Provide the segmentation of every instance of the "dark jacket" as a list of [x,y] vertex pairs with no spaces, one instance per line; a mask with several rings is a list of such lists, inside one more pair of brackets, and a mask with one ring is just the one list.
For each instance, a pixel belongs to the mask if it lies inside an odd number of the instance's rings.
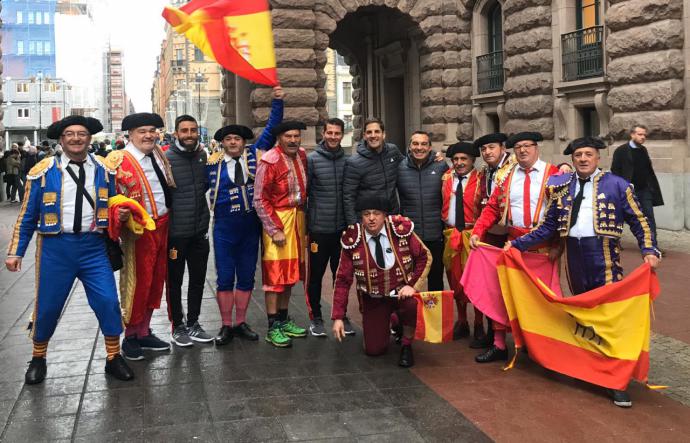
[[308,192],[308,232],[323,233],[341,233],[346,227],[343,203],[343,181],[346,159],[344,150],[341,146],[335,151],[328,150],[323,140],[307,157],[308,184],[307,188]]
[[180,148],[175,142],[165,154],[169,160],[176,187],[172,189],[172,205],[170,213],[169,230],[169,237],[188,238],[208,232],[209,224],[209,211],[207,201],[205,196],[208,186],[206,175],[207,154],[202,148],[191,152]]
[[[631,183],[633,176],[633,159],[632,148],[628,142],[616,148],[614,152],[611,165],[611,172],[623,178]],[[663,198],[658,180],[654,172],[647,148],[639,144],[637,149],[642,149],[646,156],[649,162],[649,167],[652,176],[648,178],[647,185],[652,194],[653,202],[653,206],[660,206],[664,205]]]
[[396,188],[399,163],[405,158],[396,145],[386,142],[380,153],[369,149],[363,140],[358,145],[355,154],[347,158],[345,168],[343,188],[343,200],[347,225],[359,222],[355,209],[355,205],[358,197],[364,195],[383,195],[388,196],[392,210],[391,214],[399,213],[399,205]]
[[409,155],[400,163],[397,184],[398,193],[400,200],[400,213],[414,221],[414,232],[424,241],[443,241],[442,202],[442,178],[448,167],[446,162],[435,162],[431,155],[421,167],[417,166]]

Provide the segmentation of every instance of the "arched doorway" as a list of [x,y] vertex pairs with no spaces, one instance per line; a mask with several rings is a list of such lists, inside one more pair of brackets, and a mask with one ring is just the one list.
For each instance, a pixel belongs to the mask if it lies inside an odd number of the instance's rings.
[[355,139],[359,138],[362,123],[366,118],[379,117],[385,122],[388,141],[394,143],[404,150],[408,138],[412,132],[421,128],[419,65],[419,48],[424,37],[419,27],[409,16],[396,9],[380,6],[366,6],[345,15],[337,24],[336,28],[329,36],[329,46],[345,56],[346,63],[350,65],[353,76],[353,122],[356,130]]

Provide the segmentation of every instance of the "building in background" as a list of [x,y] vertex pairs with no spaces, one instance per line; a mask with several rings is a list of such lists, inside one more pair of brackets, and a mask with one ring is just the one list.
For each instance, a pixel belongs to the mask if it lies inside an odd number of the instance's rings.
[[121,126],[123,118],[129,114],[129,99],[126,94],[125,89],[125,79],[123,67],[123,50],[109,48],[105,53],[104,58],[104,65],[105,75],[103,79],[105,96],[104,101],[104,118],[102,122],[104,127],[104,132],[117,134],[121,132]]
[[353,125],[352,124],[352,106],[353,102],[352,95],[352,76],[350,73],[350,68],[346,63],[343,57],[334,50],[329,48],[327,51],[327,61],[324,71],[326,75],[326,84],[327,110],[329,118],[337,117],[344,121],[345,125],[344,137],[341,144],[344,148],[352,146]]
[[[163,117],[166,125],[166,131],[170,133],[174,131],[174,121],[177,115],[188,114],[194,116],[199,123],[203,140],[208,142],[208,133],[213,134],[222,124],[221,105],[220,100],[222,75],[220,66],[214,61],[209,59],[183,36],[179,35],[166,23],[165,27],[166,33],[157,62],[151,93],[153,111]],[[182,6],[186,1],[174,0],[172,6]]]
[[55,39],[55,17],[57,0],[23,0],[21,1],[4,1],[2,13],[3,29],[2,47],[4,70],[3,75],[15,78],[24,78],[38,75],[39,71],[45,77],[56,78]]

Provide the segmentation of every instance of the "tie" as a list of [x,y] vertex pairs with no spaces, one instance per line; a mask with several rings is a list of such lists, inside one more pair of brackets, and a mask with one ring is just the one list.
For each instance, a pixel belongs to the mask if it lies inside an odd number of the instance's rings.
[[531,196],[530,189],[531,185],[530,172],[534,169],[528,168],[524,169],[525,177],[523,191],[523,201],[524,205],[523,218],[523,223],[525,227],[529,228],[532,224],[531,213]]
[[165,203],[167,208],[170,208],[171,204],[170,190],[168,186],[167,181],[154,156],[152,152],[145,155],[150,158],[155,173],[163,189],[165,198]]
[[84,161],[80,162],[70,160],[69,165],[76,165],[79,169],[77,184],[77,187],[75,203],[75,209],[73,227],[73,232],[77,233],[81,232],[82,226],[82,214],[83,198],[85,187],[85,176]]
[[486,190],[487,196],[491,197],[492,188],[493,184],[493,180],[496,170],[495,168],[490,168],[489,171],[488,177],[486,183]]
[[462,231],[466,227],[464,215],[464,203],[463,198],[464,194],[462,185],[465,178],[466,180],[466,176],[460,176],[458,182],[455,192],[455,227],[458,231]]
[[375,236],[372,236],[372,238],[375,242],[375,259],[378,266],[382,268],[385,268],[385,259],[383,249],[381,244],[380,241],[381,234],[379,234]]
[[579,178],[578,179],[580,187],[578,192],[573,202],[571,217],[570,222],[570,228],[576,224],[582,202],[584,198],[584,192],[585,184],[590,181],[590,178],[585,179]]
[[233,157],[234,162],[235,160],[234,182],[237,186],[243,186],[245,183],[243,170],[241,162],[242,156],[237,156],[239,157]]

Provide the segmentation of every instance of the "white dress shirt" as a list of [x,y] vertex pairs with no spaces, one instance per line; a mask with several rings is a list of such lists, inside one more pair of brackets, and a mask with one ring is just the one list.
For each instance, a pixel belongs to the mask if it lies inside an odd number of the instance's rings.
[[[141,151],[130,142],[126,145],[124,149],[131,154],[139,163],[149,183],[157,210],[157,215],[162,216],[168,212],[165,201],[165,195],[163,187],[158,178],[152,165],[151,158]],[[154,216],[151,203],[148,194],[144,188],[142,191],[145,203],[145,208],[150,215]],[[156,160],[161,171],[165,171],[164,166],[154,154]]]
[[[65,168],[70,168],[78,179],[79,173],[79,167],[73,164],[69,165],[70,159],[64,154],[60,156],[60,165],[63,171],[62,176],[62,224],[64,233],[74,233],[74,227],[75,205],[77,197],[77,184],[70,175]],[[91,195],[94,205],[97,201],[96,197],[97,193],[94,186],[96,166],[88,155],[84,164],[85,176],[85,190]],[[88,232],[96,230],[94,218],[94,210],[86,198],[82,196],[82,203],[81,232]]]
[[454,227],[455,226],[456,196],[456,189],[460,178],[462,179],[462,185],[463,195],[461,198],[464,196],[464,191],[468,181],[469,174],[465,175],[461,177],[459,178],[457,174],[453,174],[452,190],[449,202],[448,216],[446,221],[446,225]]
[[[225,154],[224,156],[226,164],[227,171],[229,176],[233,183],[235,183],[235,167],[236,161],[229,155]],[[248,174],[248,170],[242,156],[240,156],[239,159],[243,171],[244,177],[244,182],[246,185]]]
[[[526,178],[525,170],[518,165],[512,177],[510,188],[510,199],[511,221],[513,226],[523,228],[527,228],[524,225],[524,203],[523,199],[525,176]],[[532,223],[538,222],[545,210],[546,205],[542,205],[539,214],[535,213],[542,187],[546,163],[540,159],[532,166],[530,177],[530,206]]]
[[[385,268],[383,269],[390,269],[394,265],[395,261],[395,257],[389,240],[387,236],[387,232],[384,226],[380,232],[380,236],[379,241],[383,249],[384,254]],[[365,236],[370,253],[375,262],[376,260],[376,242],[373,237],[370,233],[365,231]]]
[[[596,169],[594,173],[590,177],[590,181],[585,183],[582,203],[581,204],[576,223],[571,227],[568,236],[577,238],[592,237],[596,235],[594,229],[594,208],[593,203],[595,198],[592,180],[600,173],[600,169]],[[573,196],[573,202],[580,189],[580,184],[576,173],[574,180],[578,181],[575,188],[575,193]]]

